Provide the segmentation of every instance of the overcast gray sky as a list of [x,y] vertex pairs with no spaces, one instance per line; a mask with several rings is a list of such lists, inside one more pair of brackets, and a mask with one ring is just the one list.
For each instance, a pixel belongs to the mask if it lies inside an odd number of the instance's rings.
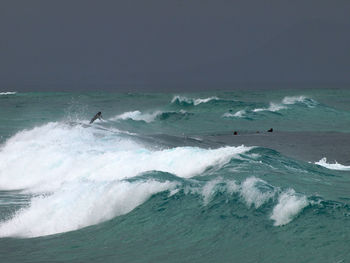
[[131,90],[152,90],[185,89],[194,90],[254,86],[258,87],[287,86],[350,86],[350,0],[261,1],[195,0],[127,0],[123,1],[41,0],[0,0],[0,90],[67,90],[71,89],[88,90],[98,89]]

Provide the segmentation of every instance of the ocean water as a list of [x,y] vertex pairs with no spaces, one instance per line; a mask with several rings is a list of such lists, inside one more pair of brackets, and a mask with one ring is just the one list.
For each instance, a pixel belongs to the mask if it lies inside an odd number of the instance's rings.
[[[0,95],[0,262],[350,262],[350,90],[333,89],[275,90],[192,93],[112,93],[108,92],[82,93],[27,93],[3,91]],[[97,111],[102,111],[103,120],[88,124]],[[275,129],[273,133],[266,132],[271,128]]]

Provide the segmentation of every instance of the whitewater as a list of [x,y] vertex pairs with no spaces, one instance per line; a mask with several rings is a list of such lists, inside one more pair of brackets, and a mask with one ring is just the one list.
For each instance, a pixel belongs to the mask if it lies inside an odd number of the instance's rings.
[[[0,144],[0,261],[5,262],[42,261],[83,262],[214,262],[347,262],[350,258],[350,169],[349,136],[350,104],[343,98],[350,98],[349,90],[324,90],[291,90],[218,92],[183,94],[63,93],[25,93],[4,91],[0,93]],[[97,111],[102,111],[103,119],[89,124],[91,118]],[[266,132],[271,128],[275,129],[273,133]]]

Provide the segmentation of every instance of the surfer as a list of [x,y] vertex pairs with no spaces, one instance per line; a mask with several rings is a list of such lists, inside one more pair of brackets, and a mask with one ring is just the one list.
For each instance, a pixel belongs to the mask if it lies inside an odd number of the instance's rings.
[[271,128],[266,132],[273,132],[273,128]]
[[103,120],[102,119],[102,114],[103,113],[99,112],[91,119],[90,124],[91,124],[97,119]]

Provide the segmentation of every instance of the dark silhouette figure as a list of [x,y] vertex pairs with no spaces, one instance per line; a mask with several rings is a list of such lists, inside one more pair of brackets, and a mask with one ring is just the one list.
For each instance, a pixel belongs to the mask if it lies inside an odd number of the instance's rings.
[[238,135],[237,131],[234,131],[233,135],[234,133],[234,135]]
[[266,132],[273,132],[273,128],[271,128]]
[[102,119],[102,114],[103,113],[99,112],[91,119],[90,124],[91,124],[97,119],[103,120]]

